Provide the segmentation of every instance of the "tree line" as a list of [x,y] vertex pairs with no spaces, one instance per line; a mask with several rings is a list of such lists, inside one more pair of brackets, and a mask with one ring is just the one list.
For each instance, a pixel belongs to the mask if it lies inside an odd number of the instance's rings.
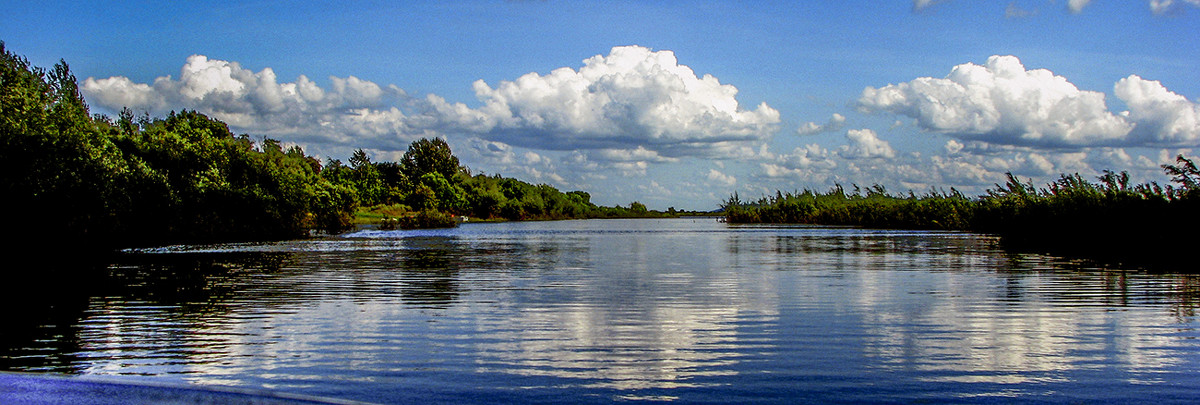
[[355,190],[357,201],[368,213],[382,213],[385,217],[416,218],[415,226],[444,223],[448,216],[467,216],[485,220],[554,220],[563,219],[664,216],[669,214],[648,210],[644,204],[633,202],[627,207],[622,206],[606,207],[593,204],[589,193],[582,191],[563,192],[547,184],[534,184],[496,174],[472,174],[471,169],[461,164],[443,139],[419,139],[412,143],[399,162],[373,162],[362,149],[355,151],[346,164],[332,158],[325,163],[322,175],[334,183]]
[[1128,172],[1106,171],[1093,182],[1078,174],[1062,175],[1058,180],[1040,188],[1009,173],[1005,185],[997,184],[983,195],[971,198],[952,188],[949,192],[934,190],[921,195],[913,193],[894,195],[879,185],[847,192],[839,184],[826,192],[805,191],[793,193],[782,193],[752,201],[742,201],[736,193],[721,205],[730,223],[784,223],[863,226],[877,228],[932,229],[970,231],[1001,235],[1004,244],[1017,248],[1071,254],[1139,264],[1175,266],[1194,262],[1191,249],[1195,248],[1196,232],[1200,223],[1200,171],[1192,160],[1180,155],[1175,163],[1161,166],[1176,185],[1162,186],[1155,182],[1130,185]]
[[589,193],[578,191],[563,193],[548,185],[536,185],[496,175],[473,174],[455,158],[446,142],[437,138],[414,141],[400,162],[374,162],[360,149],[344,164],[337,160],[320,161],[297,146],[286,147],[278,140],[233,134],[225,123],[194,111],[171,112],[164,117],[137,116],[125,108],[115,118],[91,113],[65,60],[48,69],[32,66],[27,59],[8,51],[0,41],[0,172],[0,209],[11,232],[22,235],[9,249],[53,248],[47,244],[101,250],[122,246],[188,242],[261,240],[302,237],[314,230],[339,233],[352,227],[356,212],[362,207],[385,206],[403,217],[467,215],[488,219],[555,219],[654,215],[636,202],[627,207],[601,207],[591,203]]

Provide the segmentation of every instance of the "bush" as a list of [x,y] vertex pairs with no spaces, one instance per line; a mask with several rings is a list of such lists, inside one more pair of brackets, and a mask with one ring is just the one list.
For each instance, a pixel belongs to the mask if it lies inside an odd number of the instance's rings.
[[458,222],[455,216],[432,209],[427,209],[418,212],[412,216],[397,218],[397,226],[402,229],[419,229],[442,228],[450,228],[458,226]]

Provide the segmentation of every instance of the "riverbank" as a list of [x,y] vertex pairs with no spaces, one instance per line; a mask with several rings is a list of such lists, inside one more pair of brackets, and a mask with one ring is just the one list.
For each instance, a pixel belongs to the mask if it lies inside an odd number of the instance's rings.
[[969,198],[953,189],[949,192],[932,191],[923,195],[891,195],[881,186],[847,192],[839,186],[825,192],[781,193],[752,202],[742,202],[736,194],[723,204],[729,223],[792,223],[859,226],[872,228],[957,230],[1000,235],[1006,246],[1019,250],[1087,258],[1154,269],[1196,271],[1192,254],[1196,230],[1200,228],[1200,172],[1189,158],[1178,156],[1176,165],[1164,165],[1164,170],[1177,185],[1160,186],[1156,183],[1129,185],[1127,174],[1107,172],[1095,184],[1076,174],[1065,176],[1041,189],[1010,174],[1007,182],[978,197]]

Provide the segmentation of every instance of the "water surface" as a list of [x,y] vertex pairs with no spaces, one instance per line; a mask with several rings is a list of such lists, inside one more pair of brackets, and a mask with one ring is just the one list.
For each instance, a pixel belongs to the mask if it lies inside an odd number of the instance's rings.
[[277,243],[181,246],[126,252],[83,292],[54,294],[33,300],[0,339],[0,369],[106,376],[131,381],[180,382],[251,388],[384,403],[543,403],[672,402],[676,403],[919,402],[1132,402],[1189,403],[1200,399],[1200,342],[1195,309],[1200,301],[1200,277],[1097,267],[1044,256],[1006,253],[994,237],[964,233],[791,226],[731,226],[706,218],[464,224],[455,230],[363,231],[338,237]]

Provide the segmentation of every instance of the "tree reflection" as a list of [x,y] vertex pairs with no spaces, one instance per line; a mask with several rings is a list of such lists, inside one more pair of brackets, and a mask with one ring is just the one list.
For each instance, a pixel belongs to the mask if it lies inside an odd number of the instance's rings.
[[103,263],[90,263],[74,261],[60,264],[50,260],[40,260],[37,269],[23,269],[0,285],[0,304],[6,308],[0,315],[3,325],[0,329],[0,370],[69,371],[77,360],[75,353],[80,352],[79,321],[88,307],[89,297],[85,292],[88,286],[104,268]]
[[[129,305],[163,308],[163,324],[181,324],[187,335],[202,335],[208,324],[205,320],[226,316],[229,310],[225,302],[243,294],[244,278],[278,271],[289,255],[280,253],[238,253],[234,254],[128,254],[98,258],[92,263],[71,262],[67,267],[46,264],[39,277],[27,276],[5,285],[1,303],[7,308],[21,308],[4,312],[4,328],[0,328],[0,370],[52,371],[73,373],[82,371],[80,354],[88,350],[83,346],[94,342],[96,333],[120,333],[123,321],[139,322],[137,318],[113,318],[111,328],[84,328],[84,321]],[[188,339],[181,335],[175,339]]]
[[408,303],[431,308],[445,308],[450,306],[460,294],[458,276],[463,264],[463,252],[455,247],[451,238],[411,238],[405,240],[413,249],[400,251],[398,269],[403,274],[402,299]]

